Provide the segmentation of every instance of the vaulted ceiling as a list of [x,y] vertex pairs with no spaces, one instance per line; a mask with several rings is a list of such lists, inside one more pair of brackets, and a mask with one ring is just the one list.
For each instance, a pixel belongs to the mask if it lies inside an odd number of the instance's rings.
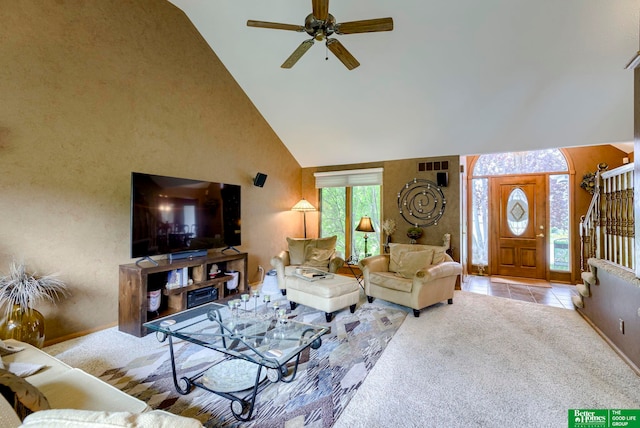
[[184,11],[295,158],[304,167],[447,155],[460,155],[625,142],[633,141],[633,72],[623,68],[639,47],[640,0],[330,0],[329,11],[338,23],[384,17],[393,17],[394,31],[335,36],[362,65],[350,71],[318,40],[291,70],[279,67],[309,35],[299,32],[247,27],[247,19],[301,25],[313,8],[310,0],[169,0]]

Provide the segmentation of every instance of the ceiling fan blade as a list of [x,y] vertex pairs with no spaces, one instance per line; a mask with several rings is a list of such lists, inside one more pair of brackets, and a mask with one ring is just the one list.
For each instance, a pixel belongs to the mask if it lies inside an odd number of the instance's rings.
[[335,29],[335,33],[340,34],[349,34],[370,32],[389,31],[393,30],[393,19],[389,17],[387,18],[382,18],[347,22],[336,24]]
[[303,41],[298,47],[285,61],[281,66],[281,68],[286,68],[288,69],[293,67],[297,62],[311,47],[314,43],[313,39]]
[[326,44],[329,50],[350,70],[352,70],[360,65],[360,64],[346,48],[336,39],[329,39],[328,37]]
[[287,30],[300,32],[304,31],[304,26],[290,24],[286,24],[269,22],[252,20],[247,20],[247,26],[252,27],[265,28],[272,29]]
[[328,16],[329,0],[312,0],[312,13],[315,18],[322,21],[326,20]]

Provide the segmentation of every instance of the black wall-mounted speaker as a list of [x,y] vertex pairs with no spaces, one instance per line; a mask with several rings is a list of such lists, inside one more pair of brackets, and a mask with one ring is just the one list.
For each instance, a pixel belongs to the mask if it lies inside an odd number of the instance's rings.
[[438,186],[441,187],[447,187],[448,185],[448,172],[438,172],[436,176],[436,181]]
[[258,187],[263,187],[266,181],[268,175],[258,172],[255,178],[254,179],[254,185]]

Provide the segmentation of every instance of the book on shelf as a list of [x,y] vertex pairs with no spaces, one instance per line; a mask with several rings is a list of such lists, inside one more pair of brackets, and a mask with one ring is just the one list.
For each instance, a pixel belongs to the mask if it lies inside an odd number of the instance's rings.
[[172,270],[167,273],[167,280],[166,289],[172,289],[179,288],[188,285],[188,268],[181,268],[179,269]]

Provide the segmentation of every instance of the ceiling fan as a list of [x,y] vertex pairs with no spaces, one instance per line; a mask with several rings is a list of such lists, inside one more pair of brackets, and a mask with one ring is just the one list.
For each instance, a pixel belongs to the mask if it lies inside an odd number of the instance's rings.
[[340,35],[370,32],[390,31],[394,29],[392,17],[337,23],[334,17],[328,13],[329,0],[312,0],[312,13],[306,16],[304,26],[252,20],[247,20],[247,26],[254,27],[304,32],[308,33],[312,38],[301,43],[298,47],[285,61],[280,67],[285,68],[292,68],[296,63],[309,49],[313,45],[315,40],[319,41],[326,40],[326,46],[350,71],[360,65],[356,59],[337,39],[328,37],[334,34]]

